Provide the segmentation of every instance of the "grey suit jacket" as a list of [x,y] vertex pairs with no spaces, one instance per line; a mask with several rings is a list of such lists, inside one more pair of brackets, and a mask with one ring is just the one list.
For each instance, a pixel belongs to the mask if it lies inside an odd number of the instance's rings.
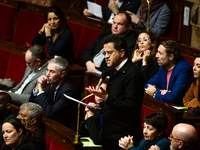
[[18,105],[18,106],[26,102],[28,102],[32,92],[35,87],[37,82],[37,78],[41,76],[46,74],[46,70],[48,62],[47,63],[42,66],[42,67],[37,73],[29,82],[24,88],[22,92],[22,94],[15,94],[14,92],[18,90],[22,85],[28,76],[32,71],[29,66],[26,68],[24,76],[20,83],[15,87],[11,89],[8,93],[11,97],[12,98],[12,102],[16,105]]
[[[171,19],[171,11],[167,4],[165,2],[165,4],[161,6],[161,7],[150,13],[150,23],[149,25],[152,32],[154,32],[157,37],[162,36],[167,36],[169,33],[170,25],[172,20]],[[141,29],[141,20],[139,20],[138,24],[134,24],[134,28],[137,29]],[[136,15],[140,18],[140,16],[141,18],[140,13],[141,6],[138,10]],[[146,29],[148,25],[148,21],[144,22]]]

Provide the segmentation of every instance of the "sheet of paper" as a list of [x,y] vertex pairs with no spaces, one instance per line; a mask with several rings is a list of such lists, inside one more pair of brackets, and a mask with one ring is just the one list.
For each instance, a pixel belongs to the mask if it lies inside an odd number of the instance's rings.
[[92,106],[80,101],[81,100],[78,100],[69,96],[64,93],[63,95],[67,98],[81,104],[88,107],[88,108],[100,110],[103,108],[97,107]]
[[83,144],[83,147],[103,147],[100,145],[95,145],[92,140],[92,139],[89,138],[91,137],[81,137],[80,140]]
[[182,106],[171,106],[174,108],[179,110],[188,109],[186,107]]
[[101,6],[93,2],[91,2],[87,1],[88,10],[95,16],[99,18],[103,18],[102,15],[102,11]]

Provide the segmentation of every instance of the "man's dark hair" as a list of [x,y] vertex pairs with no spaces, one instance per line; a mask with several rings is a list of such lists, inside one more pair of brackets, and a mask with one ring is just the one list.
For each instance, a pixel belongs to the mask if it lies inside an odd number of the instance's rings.
[[45,15],[46,20],[48,23],[48,13],[54,12],[53,13],[60,19],[59,22],[60,24],[58,28],[57,29],[58,37],[60,37],[65,31],[69,29],[69,25],[68,27],[65,16],[63,13],[62,9],[58,6],[49,6],[51,7],[47,8]]
[[124,14],[126,17],[126,26],[129,26],[127,25],[132,24],[131,18],[129,14],[125,12],[119,12],[118,14],[117,12],[117,16],[119,14]]
[[178,42],[176,42],[172,40],[166,40],[168,41],[163,41],[159,44],[162,45],[166,48],[166,51],[167,55],[173,54],[174,55],[174,59],[172,60],[178,61],[180,59],[180,55],[181,51],[177,43]]
[[32,58],[35,60],[40,59],[42,62],[45,61],[46,55],[45,51],[42,46],[36,44],[36,45],[31,46],[28,50],[32,53]]
[[0,92],[0,100],[1,98],[4,102],[8,103],[12,103],[11,97],[8,93],[4,92]]
[[143,117],[143,122],[147,124],[152,126],[157,129],[158,133],[160,133],[164,130],[167,129],[168,125],[168,121],[167,117],[163,114],[159,112],[156,112],[152,113],[148,115],[144,118]]
[[114,47],[117,51],[121,51],[119,50],[123,49],[125,50],[125,56],[127,57],[128,56],[127,53],[127,43],[123,36],[122,35],[112,34],[104,38],[103,43],[104,44],[106,44],[112,42],[114,43]]

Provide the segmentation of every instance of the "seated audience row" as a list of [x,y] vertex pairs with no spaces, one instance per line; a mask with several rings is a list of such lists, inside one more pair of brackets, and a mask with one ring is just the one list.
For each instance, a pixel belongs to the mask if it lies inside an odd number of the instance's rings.
[[[44,134],[42,128],[42,117],[43,113],[42,108],[41,106],[35,103],[28,102],[21,105],[18,116],[16,117],[11,111],[11,98],[8,93],[2,92],[0,92],[0,101],[2,105],[0,108],[1,116],[0,128],[2,131],[0,135],[0,145],[1,149],[10,149],[9,146],[13,149],[27,149],[27,143],[28,141],[28,145],[34,145],[29,148],[31,149],[35,149],[42,150],[46,149],[46,142]],[[12,124],[12,125],[8,124],[4,125],[6,121],[7,122],[8,122]],[[25,137],[23,134],[24,131],[25,133],[28,137]],[[16,134],[15,129],[16,129],[18,134]],[[18,119],[22,121],[17,121]],[[25,128],[21,127],[24,126]],[[22,123],[23,125],[20,124]]]
[[[141,144],[137,147],[134,146],[134,142],[130,136],[122,138],[119,141],[119,146],[124,149],[127,150],[144,150],[142,149],[149,150],[199,150],[199,142],[198,135],[196,130],[192,125],[184,123],[180,123],[174,126],[172,131],[167,140],[166,136],[164,134],[160,136],[159,135],[159,130],[157,129],[164,129],[165,125],[161,124],[163,120],[163,119],[157,117],[153,118],[149,118],[156,115],[154,113],[147,115],[147,119],[145,116],[144,120],[149,121],[153,120],[156,121],[153,123],[152,121],[152,125],[147,125],[149,124],[144,125],[143,134],[144,132],[144,139],[139,143]],[[154,127],[153,124],[157,126],[160,122],[160,127]],[[161,119],[159,120],[154,120],[155,119]],[[170,144],[169,142],[170,139]]]
[[27,51],[25,55],[25,59],[27,64],[27,68],[24,76],[21,82],[14,88],[7,92],[11,96],[13,103],[19,106],[24,103],[29,102],[27,101],[35,102],[41,105],[43,109],[44,114],[47,118],[51,118],[72,129],[76,130],[77,105],[78,104],[68,99],[62,94],[64,93],[69,96],[79,99],[79,93],[76,87],[69,80],[67,76],[68,74],[68,63],[65,59],[60,57],[54,58],[48,62],[45,61],[45,52],[43,48],[39,45],[32,45]]
[[114,21],[111,28],[105,28],[94,42],[88,47],[83,51],[82,56],[83,65],[86,66],[88,72],[94,72],[96,69],[101,71],[103,70],[107,70],[109,69],[104,58],[103,52],[104,50],[102,41],[103,41],[105,37],[112,34],[123,35],[127,43],[128,47],[127,51],[128,55],[128,57],[131,57],[135,44],[136,38],[133,32],[133,31],[130,30],[131,26],[131,20],[130,16],[126,13],[119,13],[114,17]]
[[133,140],[133,136],[125,136],[125,137],[120,139],[119,142],[119,146],[124,149],[133,150],[148,150],[153,145],[157,145],[162,150],[168,150],[170,145],[170,141],[168,139],[166,135],[165,130],[168,126],[168,122],[167,118],[164,114],[157,112],[155,112],[148,115],[144,118],[143,119],[143,134],[144,138],[140,143],[138,147],[135,147],[134,141]]
[[[126,11],[131,17],[132,22],[133,24],[133,28],[139,30],[143,30],[148,27],[148,4],[147,0],[145,0],[144,4],[140,6],[140,2],[137,0],[132,1],[122,0],[124,1],[116,0],[108,0],[102,10],[103,14],[103,20],[113,23],[113,21],[114,15],[118,13],[119,11],[124,12]],[[149,0],[150,6],[150,19],[149,26],[153,33],[154,32],[157,37],[162,36],[168,36],[169,30],[170,30],[171,20],[171,13],[170,9],[165,1],[166,0]],[[83,14],[86,16],[91,16],[93,15],[88,9],[84,9]],[[142,22],[142,17],[143,19],[143,25]],[[142,13],[141,11],[142,8]]]
[[[130,12],[136,13],[140,5],[140,1],[138,0],[131,1],[127,0],[107,0],[104,6],[103,7],[102,12],[103,16],[103,20],[104,20],[110,23],[113,23],[113,19],[116,14],[120,12],[125,12],[127,10],[132,11]],[[93,15],[89,10],[85,8],[83,12],[84,15],[88,17]]]

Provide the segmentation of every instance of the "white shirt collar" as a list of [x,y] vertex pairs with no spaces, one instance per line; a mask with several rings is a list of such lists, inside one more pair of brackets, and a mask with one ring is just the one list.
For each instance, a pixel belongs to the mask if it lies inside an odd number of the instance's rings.
[[117,67],[114,68],[118,71],[119,71],[128,60],[128,58],[127,58],[121,62]]

